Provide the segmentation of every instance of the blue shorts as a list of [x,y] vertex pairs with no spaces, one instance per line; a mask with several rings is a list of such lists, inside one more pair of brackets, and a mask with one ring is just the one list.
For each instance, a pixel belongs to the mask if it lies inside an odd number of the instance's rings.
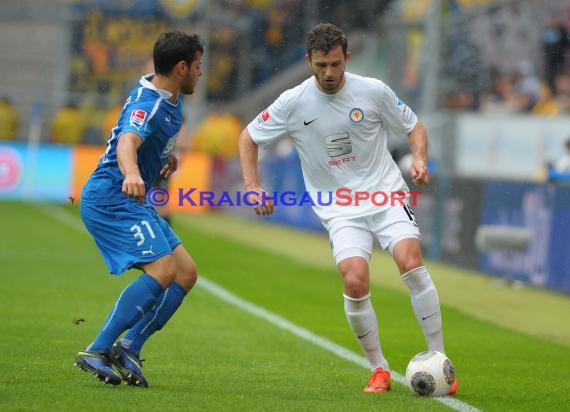
[[81,216],[86,227],[94,239],[111,274],[119,275],[128,269],[135,267],[142,263],[148,263],[172,252],[181,242],[179,238],[164,219],[158,215],[153,206],[140,204],[133,199],[125,198],[125,201],[118,204],[99,204],[88,202],[80,202],[80,208]]

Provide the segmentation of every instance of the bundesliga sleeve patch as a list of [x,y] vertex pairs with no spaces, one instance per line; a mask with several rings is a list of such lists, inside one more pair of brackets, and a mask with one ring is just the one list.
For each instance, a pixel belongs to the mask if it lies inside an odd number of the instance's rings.
[[132,111],[130,117],[130,124],[138,128],[142,127],[147,116],[147,112],[143,110],[137,109],[133,110]]
[[405,102],[400,99],[401,98],[396,97],[396,104],[398,108],[398,109],[402,114],[406,114],[408,107],[405,103]]
[[269,110],[267,109],[264,110],[264,111],[257,116],[257,121],[260,126],[270,118]]

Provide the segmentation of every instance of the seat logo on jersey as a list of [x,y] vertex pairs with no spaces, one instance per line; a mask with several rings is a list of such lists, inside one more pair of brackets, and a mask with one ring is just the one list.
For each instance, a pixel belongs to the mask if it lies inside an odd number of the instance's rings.
[[362,110],[358,108],[355,108],[350,111],[349,117],[351,121],[356,123],[361,122],[364,118],[364,114]]
[[327,152],[330,157],[337,157],[342,156],[348,154],[352,152],[352,146],[348,132],[344,132],[331,135],[325,137],[325,144]]
[[130,117],[130,125],[138,128],[142,127],[147,116],[147,112],[143,110],[137,109],[133,110],[132,111]]

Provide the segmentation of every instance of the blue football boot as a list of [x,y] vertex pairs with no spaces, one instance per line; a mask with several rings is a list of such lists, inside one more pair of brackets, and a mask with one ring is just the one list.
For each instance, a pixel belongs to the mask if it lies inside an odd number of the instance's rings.
[[122,381],[121,377],[112,369],[111,356],[108,351],[79,351],[75,358],[75,366],[77,366],[84,371],[91,373],[106,384],[119,385]]
[[118,370],[125,381],[128,385],[144,387],[148,387],[148,383],[142,372],[142,360],[140,359],[138,354],[124,346],[119,340],[112,346],[112,362]]

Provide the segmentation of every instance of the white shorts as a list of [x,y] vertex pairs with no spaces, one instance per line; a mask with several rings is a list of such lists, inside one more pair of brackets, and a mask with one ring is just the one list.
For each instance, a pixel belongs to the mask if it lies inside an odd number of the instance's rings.
[[357,218],[349,219],[336,218],[326,223],[325,227],[328,231],[332,251],[336,264],[350,257],[360,256],[369,261],[371,256],[374,240],[383,249],[393,254],[394,245],[400,240],[408,238],[420,238],[419,229],[413,212],[409,205],[391,207],[375,214]]

